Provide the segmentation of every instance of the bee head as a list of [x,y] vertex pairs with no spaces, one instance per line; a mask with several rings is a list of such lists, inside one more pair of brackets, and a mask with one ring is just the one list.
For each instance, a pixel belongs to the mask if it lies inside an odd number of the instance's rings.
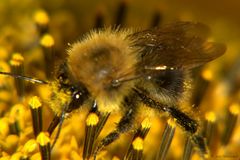
[[[83,104],[88,98],[89,93],[88,92],[86,88],[82,83],[73,81],[71,78],[71,74],[70,76],[68,70],[66,63],[63,63],[63,64],[59,66],[58,75],[57,74],[58,87],[58,91],[61,92],[65,92],[63,93],[67,95],[68,106],[65,109],[66,112],[69,113],[74,110],[79,108],[79,107],[83,105]],[[55,95],[57,95],[56,93]]]

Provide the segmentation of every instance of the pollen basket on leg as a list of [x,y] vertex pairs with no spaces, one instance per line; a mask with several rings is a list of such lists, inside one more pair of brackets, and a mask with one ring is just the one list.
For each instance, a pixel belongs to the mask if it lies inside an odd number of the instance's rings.
[[138,49],[131,46],[133,42],[127,38],[128,32],[126,31],[113,31],[109,29],[104,30],[106,31],[93,32],[80,42],[73,44],[69,51],[68,66],[70,70],[70,73],[75,81],[78,81],[84,84],[87,88],[92,96],[97,100],[100,110],[104,112],[110,112],[117,109],[121,102],[124,96],[127,95],[133,84],[132,82],[122,83],[116,86],[111,83],[115,80],[125,77],[133,77],[135,73],[135,65],[137,60],[136,53]]

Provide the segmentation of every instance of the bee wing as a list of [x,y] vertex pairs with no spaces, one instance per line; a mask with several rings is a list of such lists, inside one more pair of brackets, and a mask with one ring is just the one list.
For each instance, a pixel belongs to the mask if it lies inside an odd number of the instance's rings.
[[190,69],[199,66],[208,62],[220,56],[225,52],[226,48],[224,44],[213,42],[208,42],[207,38],[209,34],[209,28],[205,25],[200,23],[186,22],[178,22],[171,25],[166,26],[162,28],[157,28],[134,33],[135,34],[130,35],[135,41],[134,45],[141,48],[140,56],[140,60],[137,66],[142,73],[145,70],[156,70],[167,67],[171,68],[184,69]]
[[134,33],[128,36],[134,40],[133,47],[140,47],[139,57],[139,61],[136,67],[136,72],[134,73],[134,77],[129,76],[121,77],[113,82],[122,82],[140,78],[159,74],[160,70],[171,69],[181,69],[179,70],[190,69],[199,66],[211,61],[224,54],[226,47],[225,45],[220,43],[206,41],[210,32],[209,28],[205,25],[201,23],[185,22],[176,22],[176,23],[168,25],[164,27],[160,28],[151,29]]

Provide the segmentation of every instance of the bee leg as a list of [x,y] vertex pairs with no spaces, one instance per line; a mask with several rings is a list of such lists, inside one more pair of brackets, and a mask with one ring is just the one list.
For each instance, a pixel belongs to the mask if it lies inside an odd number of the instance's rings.
[[198,128],[199,130],[199,125],[197,121],[191,118],[186,114],[184,113],[180,110],[175,107],[169,107],[168,106],[167,111],[172,117],[176,119],[176,121],[183,129],[189,133],[190,133],[192,142],[199,148],[202,154],[207,155],[209,151],[206,143],[203,136],[197,134]]
[[169,113],[169,115],[175,119],[176,119],[176,121],[184,130],[188,132],[191,136],[192,141],[195,143],[203,154],[208,154],[208,151],[207,146],[204,140],[204,138],[196,133],[199,127],[199,125],[197,121],[193,119],[176,107],[166,105],[158,102],[147,96],[147,93],[143,92],[145,91],[140,89],[136,89],[134,90],[141,99],[143,103],[147,105],[148,107],[152,108],[165,112]]
[[126,132],[130,130],[131,129],[133,125],[132,125],[135,113],[135,110],[134,110],[130,108],[130,109],[126,111],[124,115],[121,119],[119,123],[117,125],[116,129],[110,133],[104,138],[101,141],[94,153],[94,159],[96,159],[96,157],[99,151],[100,151],[106,146],[110,144],[116,140],[117,139],[118,139],[121,134]]

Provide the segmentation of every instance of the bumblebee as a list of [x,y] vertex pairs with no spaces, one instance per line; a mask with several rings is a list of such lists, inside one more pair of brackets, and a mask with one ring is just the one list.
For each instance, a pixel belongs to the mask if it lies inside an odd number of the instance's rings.
[[197,134],[199,127],[198,121],[183,111],[179,106],[180,101],[184,99],[185,94],[189,89],[189,79],[188,72],[192,69],[202,65],[215,59],[224,54],[226,48],[224,44],[208,41],[209,31],[208,27],[202,23],[186,22],[176,22],[176,23],[157,28],[141,31],[136,31],[124,29],[118,29],[106,28],[101,30],[93,31],[86,35],[79,41],[71,45],[68,51],[68,57],[64,63],[60,65],[57,74],[56,79],[48,84],[53,88],[52,100],[53,108],[56,115],[47,132],[52,133],[58,124],[62,124],[64,117],[68,114],[82,107],[84,103],[93,102],[95,105],[88,107],[96,107],[100,113],[108,113],[121,112],[123,116],[114,130],[102,139],[95,152],[95,156],[104,147],[115,141],[122,134],[133,128],[136,116],[139,112],[142,104],[161,113],[167,113],[170,117],[174,118],[179,126],[189,134],[194,142],[200,149],[203,154],[207,152],[203,138]]

